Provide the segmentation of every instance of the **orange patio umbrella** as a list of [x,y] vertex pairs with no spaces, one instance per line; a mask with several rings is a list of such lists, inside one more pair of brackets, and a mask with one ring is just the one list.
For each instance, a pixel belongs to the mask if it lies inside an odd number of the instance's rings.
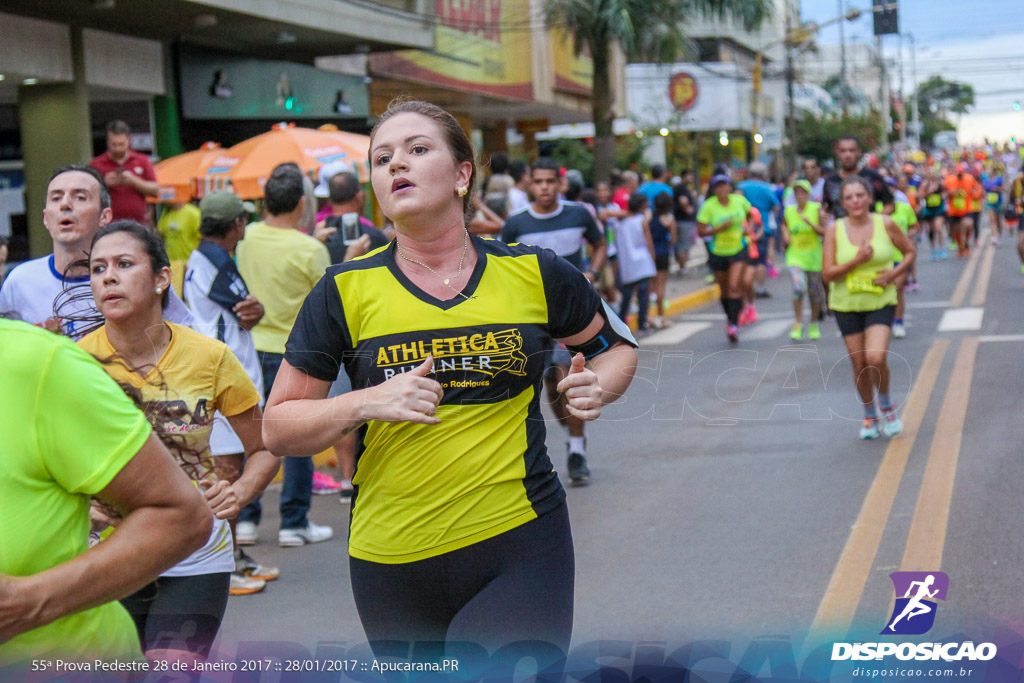
[[182,203],[187,202],[196,195],[194,181],[206,163],[215,156],[223,152],[219,143],[211,142],[206,142],[197,150],[174,156],[157,163],[154,167],[159,187],[157,196],[149,201],[163,203]]
[[[207,159],[197,178],[199,196],[214,189],[230,187],[243,199],[255,199],[263,196],[263,186],[275,167],[284,162],[295,162],[306,173],[313,177],[323,164],[338,161],[348,162],[355,168],[365,168],[368,155],[368,136],[347,137],[352,134],[298,127],[293,124],[277,124],[271,131],[242,142]],[[367,177],[360,171],[360,177]]]

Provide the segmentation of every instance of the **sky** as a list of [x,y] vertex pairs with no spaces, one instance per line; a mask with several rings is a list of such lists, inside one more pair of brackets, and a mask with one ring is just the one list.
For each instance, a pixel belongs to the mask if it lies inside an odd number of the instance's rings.
[[[1014,112],[1014,101],[1024,104],[1024,0],[899,0],[899,26],[901,32],[913,34],[916,45],[916,75],[919,83],[934,75],[974,86],[976,104],[969,115],[962,117],[959,130],[962,143],[980,142],[986,134],[990,139],[1005,140],[1014,134],[1018,140],[1024,139],[1024,111]],[[847,9],[870,9],[871,0],[801,0],[802,20],[823,23],[841,14],[841,3]],[[845,23],[845,42],[873,43],[872,18],[866,11],[859,20]],[[899,38],[895,35],[883,37],[883,51],[892,64],[898,62]],[[911,51],[909,38],[903,37],[904,76],[908,93],[911,89]],[[820,30],[818,44],[839,44],[839,30],[836,24]],[[892,87],[898,87],[898,73],[894,72],[891,81]]]

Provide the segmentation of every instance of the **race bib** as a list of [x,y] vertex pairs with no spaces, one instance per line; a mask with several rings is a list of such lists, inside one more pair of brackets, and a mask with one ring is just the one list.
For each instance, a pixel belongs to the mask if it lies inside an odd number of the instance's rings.
[[926,199],[926,205],[931,208],[935,208],[940,206],[942,202],[942,198],[941,195],[929,195]]
[[965,210],[967,205],[966,198],[958,195],[951,200],[951,205],[954,210],[961,211]]
[[852,294],[862,293],[881,294],[884,292],[884,288],[874,284],[873,280],[877,277],[877,273],[869,273],[855,272],[847,275],[846,281],[848,291]]
[[792,245],[795,250],[800,251],[807,251],[814,250],[820,247],[821,243],[817,234],[813,232],[800,232],[792,235]]
[[729,229],[716,235],[715,240],[715,250],[724,252],[733,253],[738,252],[742,247],[742,234],[734,229]]
[[988,203],[993,204],[997,204],[1000,200],[1000,194],[995,192],[991,192],[987,194],[987,199]]

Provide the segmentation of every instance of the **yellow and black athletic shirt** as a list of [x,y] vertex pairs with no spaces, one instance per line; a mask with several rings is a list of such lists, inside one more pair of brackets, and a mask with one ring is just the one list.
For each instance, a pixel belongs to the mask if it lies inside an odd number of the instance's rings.
[[570,337],[585,329],[602,307],[598,295],[578,270],[550,250],[471,236],[479,261],[462,295],[442,302],[418,288],[397,268],[394,244],[330,269],[305,300],[288,341],[285,358],[293,366],[318,379],[333,382],[343,364],[355,390],[377,385],[422,363],[428,354],[434,355],[433,376],[445,390],[437,415],[440,425],[369,422],[353,481],[357,488],[350,524],[349,552],[355,558],[384,563],[404,563],[435,556],[488,539],[538,517],[562,504],[565,495],[546,452],[544,423],[539,406],[541,380],[550,339]]

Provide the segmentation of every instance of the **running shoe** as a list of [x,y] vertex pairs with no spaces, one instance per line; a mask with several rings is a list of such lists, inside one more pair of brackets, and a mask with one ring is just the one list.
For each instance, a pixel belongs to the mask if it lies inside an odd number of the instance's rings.
[[771,298],[771,294],[766,288],[762,287],[756,287],[755,290],[755,298]]
[[859,433],[859,439],[866,440],[877,439],[880,435],[877,418],[865,418],[865,419]]
[[354,488],[351,480],[342,480],[341,483],[342,487],[340,491],[340,503],[350,503],[354,494]]
[[236,523],[235,536],[235,543],[239,546],[244,546],[253,545],[257,542],[258,536],[257,527],[255,523],[246,521],[239,521]]
[[779,274],[778,270],[770,263],[767,268],[767,275],[771,278],[778,278]]
[[934,247],[931,251],[930,260],[934,262],[934,261],[938,260],[939,253]]
[[915,280],[909,283],[907,287],[907,292],[915,292],[919,291],[919,283]]
[[755,305],[750,305],[748,311],[747,321],[749,325],[750,324],[757,322],[758,318],[757,310]]
[[808,338],[812,340],[818,339],[821,337],[820,326],[816,323],[811,323],[808,327]]
[[939,252],[939,257],[941,260],[945,260],[948,258],[948,254],[946,250],[944,249],[940,249]]
[[310,543],[316,543],[329,540],[333,537],[333,529],[329,526],[316,525],[310,521],[305,528],[291,529],[281,529],[279,532],[279,546],[284,547],[298,547]]
[[580,453],[570,453],[568,457],[568,472],[570,484],[575,487],[584,486],[589,484],[590,472],[587,466],[585,456]]
[[728,340],[732,343],[738,342],[738,326],[726,324],[726,332]]
[[892,334],[894,338],[898,339],[902,339],[906,337],[906,329],[902,323],[894,323],[892,329]]
[[900,418],[893,407],[888,409],[883,409],[883,415],[881,421],[881,429],[885,436],[891,438],[901,433],[903,426]]
[[747,325],[749,321],[749,306],[743,308],[740,313],[738,317],[738,325],[743,326]]
[[789,335],[791,339],[796,340],[802,339],[803,335],[803,326],[800,324],[794,324]]
[[256,593],[262,591],[266,585],[266,581],[259,579],[253,579],[240,572],[231,572],[230,578],[229,595],[244,595]]
[[313,495],[324,495],[338,493],[342,488],[342,484],[328,474],[318,472],[314,472],[313,476],[312,491]]
[[238,547],[235,551],[235,574],[239,573],[251,579],[266,581],[272,581],[280,577],[280,572],[278,568],[270,566],[262,565],[255,560],[242,549]]
[[1021,265],[1021,271],[1023,275],[1024,273],[1024,264]]
[[713,274],[709,274],[704,277],[704,281],[707,283],[713,283],[715,279]]

